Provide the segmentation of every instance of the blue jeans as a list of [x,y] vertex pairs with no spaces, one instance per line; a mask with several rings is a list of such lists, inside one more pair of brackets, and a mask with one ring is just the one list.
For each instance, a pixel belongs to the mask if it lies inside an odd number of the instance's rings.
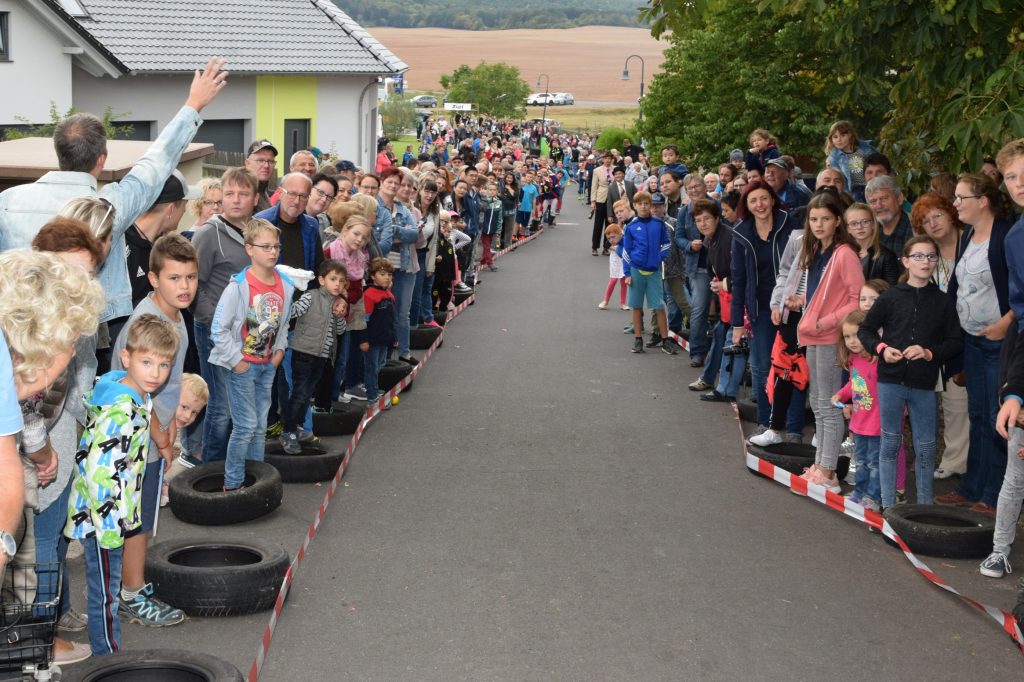
[[855,452],[857,465],[855,479],[855,492],[862,497],[867,497],[880,504],[880,491],[879,462],[881,443],[881,437],[854,434]]
[[364,380],[368,404],[378,398],[380,393],[378,385],[379,373],[386,361],[388,346],[379,345],[371,345],[368,351],[363,352],[364,368]]
[[1002,343],[964,333],[964,368],[967,379],[968,415],[970,422],[967,470],[956,491],[968,499],[995,507],[1007,466],[1007,442],[1000,437],[995,429],[996,416],[999,410],[998,398],[1000,387],[998,376],[999,360]]
[[231,415],[233,426],[228,444],[225,468],[225,488],[239,488],[245,480],[245,460],[263,461],[268,413],[271,401],[271,391],[277,369],[271,362],[257,364],[252,362],[244,372],[228,371],[230,384],[229,397]]
[[396,323],[395,327],[398,345],[398,357],[408,357],[410,353],[409,343],[410,327],[410,313],[416,278],[414,273],[399,270],[395,270],[392,291],[396,299]]
[[295,432],[310,412],[310,400],[327,364],[327,359],[298,351],[291,351],[291,393],[284,402],[281,412],[281,422],[286,433]]
[[698,270],[688,276],[685,288],[690,301],[690,334],[689,338],[691,359],[704,359],[709,350],[708,335],[708,313],[711,295],[710,286],[710,273],[706,270]]
[[915,470],[917,490],[917,504],[933,504],[933,476],[936,452],[937,400],[935,390],[912,388],[897,384],[878,382],[878,400],[881,418],[882,438],[879,462],[879,477],[883,509],[895,504],[896,456],[902,441],[904,405],[909,409],[915,457]]
[[410,310],[410,325],[414,326],[433,321],[431,292],[433,276],[426,277],[426,261],[427,249],[417,250],[416,254],[419,265],[419,269],[416,275]]
[[123,548],[105,549],[99,546],[95,536],[82,540],[86,564],[88,631],[92,655],[103,655],[118,651],[120,643],[120,623],[118,615],[119,595],[121,587],[121,577]]
[[[42,564],[65,564],[68,545],[68,541],[62,532],[68,518],[68,501],[74,477],[72,475],[59,497],[34,517],[34,528],[36,551],[36,562]],[[47,571],[39,575],[36,603],[48,602],[53,600],[57,594],[56,573]],[[63,615],[71,608],[69,576],[64,570],[60,588],[61,599],[58,617]]]
[[[200,447],[189,452],[202,452],[203,463],[225,460],[229,435],[231,429],[229,397],[230,393],[228,370],[212,364],[208,360],[213,347],[210,326],[196,321],[194,325],[195,336],[199,357],[201,374],[208,384],[209,399],[201,429],[195,432],[201,434]],[[189,443],[194,447],[194,438]]]

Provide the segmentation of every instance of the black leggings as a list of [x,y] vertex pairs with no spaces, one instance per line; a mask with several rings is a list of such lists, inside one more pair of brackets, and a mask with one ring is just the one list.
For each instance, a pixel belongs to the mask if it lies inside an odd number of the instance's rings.
[[[771,407],[769,428],[777,432],[785,432],[787,425],[787,415],[795,387],[791,381],[776,375],[774,379],[774,393]],[[778,331],[786,345],[786,352],[792,354],[798,353],[802,355],[804,351],[797,344],[797,329],[802,313],[794,311],[789,311],[787,320],[780,326]]]

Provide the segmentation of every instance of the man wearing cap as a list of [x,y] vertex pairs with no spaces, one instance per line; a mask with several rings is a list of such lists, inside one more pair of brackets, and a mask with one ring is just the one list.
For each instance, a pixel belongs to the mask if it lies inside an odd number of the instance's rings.
[[175,169],[166,181],[160,194],[156,199],[152,207],[139,216],[125,234],[126,249],[125,253],[129,279],[131,283],[133,308],[154,289],[148,279],[150,256],[153,243],[162,235],[174,230],[183,216],[187,202],[202,197],[202,192],[198,187],[190,186],[179,170]]
[[245,167],[255,174],[258,182],[258,195],[257,212],[267,210],[272,206],[271,197],[270,181],[275,171],[276,158],[278,151],[270,141],[265,139],[260,139],[252,143],[249,147],[245,162]]
[[764,179],[775,192],[786,210],[791,210],[807,205],[810,197],[789,179],[790,168],[785,160],[781,158],[773,158],[766,163]]

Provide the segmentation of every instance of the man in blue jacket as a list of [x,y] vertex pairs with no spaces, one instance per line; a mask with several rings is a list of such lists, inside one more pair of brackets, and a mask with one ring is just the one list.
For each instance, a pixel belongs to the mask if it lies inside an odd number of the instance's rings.
[[632,311],[634,338],[633,353],[645,353],[642,337],[642,317],[645,298],[649,307],[656,312],[658,325],[662,340],[662,351],[675,356],[678,351],[668,338],[668,327],[664,304],[664,295],[661,268],[662,261],[667,257],[672,240],[665,223],[659,218],[652,216],[652,196],[646,192],[637,192],[633,198],[633,206],[637,215],[624,229],[621,250],[626,284],[629,288],[628,303]]

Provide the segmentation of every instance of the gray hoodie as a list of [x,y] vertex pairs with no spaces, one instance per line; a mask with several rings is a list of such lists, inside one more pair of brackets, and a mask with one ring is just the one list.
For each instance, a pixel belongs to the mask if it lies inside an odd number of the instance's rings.
[[199,258],[199,279],[196,298],[193,308],[193,315],[196,322],[210,326],[220,298],[231,277],[243,270],[251,264],[251,260],[245,250],[245,245],[241,232],[233,227],[219,215],[214,215],[195,231],[192,241]]

